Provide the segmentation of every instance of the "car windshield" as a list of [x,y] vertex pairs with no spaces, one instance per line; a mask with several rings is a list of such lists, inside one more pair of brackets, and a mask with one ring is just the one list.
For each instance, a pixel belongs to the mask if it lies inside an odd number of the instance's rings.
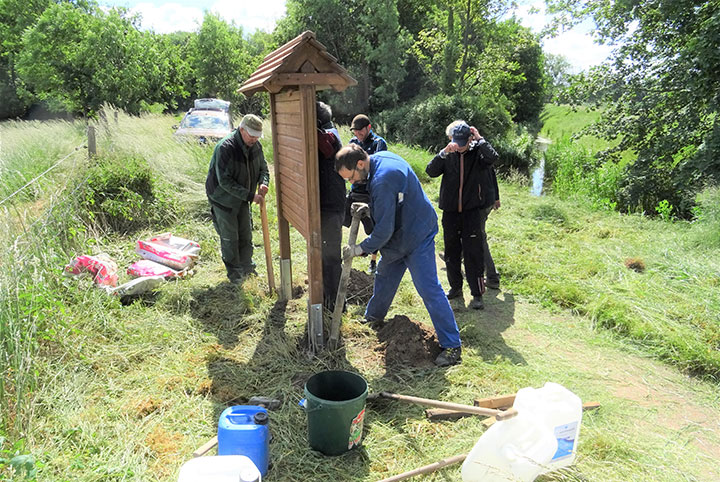
[[182,120],[180,128],[195,128],[202,129],[225,130],[230,130],[229,119],[207,115],[200,115],[191,113]]

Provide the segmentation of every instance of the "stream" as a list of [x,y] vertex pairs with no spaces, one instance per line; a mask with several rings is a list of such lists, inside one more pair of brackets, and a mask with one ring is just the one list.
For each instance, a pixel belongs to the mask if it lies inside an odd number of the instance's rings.
[[553,142],[549,139],[537,137],[535,141],[536,148],[541,152],[541,156],[537,166],[533,168],[531,175],[532,183],[530,191],[532,195],[538,196],[542,196],[545,168],[545,159],[544,154],[548,147],[548,145]]

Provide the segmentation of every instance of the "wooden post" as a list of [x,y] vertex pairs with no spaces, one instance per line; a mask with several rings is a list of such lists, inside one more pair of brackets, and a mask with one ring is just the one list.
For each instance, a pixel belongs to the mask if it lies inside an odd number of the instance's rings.
[[[289,222],[284,216],[281,199],[282,187],[279,165],[279,147],[278,136],[273,134],[272,138],[274,158],[275,186],[278,223],[278,231],[280,255],[280,281],[279,300],[286,301],[292,299],[292,271],[289,226]],[[272,128],[273,133],[278,132],[277,124],[276,105],[276,95],[270,95],[270,101]]]
[[306,141],[304,147],[306,188],[308,195],[308,228],[307,239],[309,295],[309,311],[308,332],[311,350],[316,353],[324,348],[323,311],[322,307],[323,297],[322,252],[321,219],[319,188],[319,178],[318,155],[316,127],[316,98],[315,87],[311,85],[301,85],[300,90],[301,123]]
[[88,139],[88,157],[91,158],[96,156],[97,152],[96,148],[96,144],[95,127],[91,125],[88,125],[87,133]]

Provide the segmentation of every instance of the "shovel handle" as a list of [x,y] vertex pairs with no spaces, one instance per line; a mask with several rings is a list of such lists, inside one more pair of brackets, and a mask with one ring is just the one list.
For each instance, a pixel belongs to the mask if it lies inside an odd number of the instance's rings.
[[268,276],[268,285],[271,293],[276,290],[275,285],[272,258],[270,239],[268,220],[265,200],[264,196],[260,204],[260,209],[265,255],[267,272]]
[[463,462],[467,456],[466,454],[462,454],[451,457],[442,460],[416,469],[384,479],[378,482],[393,482],[413,477],[419,475],[431,473],[447,466]]
[[[336,296],[335,304],[331,322],[330,333],[328,343],[330,350],[336,349],[339,341],[340,326],[347,288],[352,265],[352,258],[348,258],[343,261],[342,272]],[[360,220],[358,216],[352,216],[348,242],[349,245],[354,245],[357,240]]]
[[388,392],[381,392],[380,397],[398,400],[416,404],[464,412],[491,417],[495,417],[498,420],[505,420],[513,417],[517,415],[517,410],[513,408],[505,410],[501,410],[454,403],[403,395],[396,394]]

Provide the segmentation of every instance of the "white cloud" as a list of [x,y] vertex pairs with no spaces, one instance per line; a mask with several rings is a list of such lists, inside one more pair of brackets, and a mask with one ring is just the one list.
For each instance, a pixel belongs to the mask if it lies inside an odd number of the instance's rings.
[[[602,63],[612,51],[611,46],[594,43],[592,35],[593,24],[588,19],[582,23],[569,30],[563,32],[553,38],[547,38],[543,40],[543,48],[545,52],[557,55],[562,55],[579,71]],[[521,24],[537,33],[541,31],[544,26],[550,22],[551,17],[546,15],[544,1],[536,1],[525,3],[519,6],[515,13]],[[531,9],[537,10],[537,13],[530,13]]]
[[263,30],[270,33],[274,28],[277,20],[285,15],[285,0],[244,1],[241,3],[236,0],[218,0],[211,6],[210,10],[218,14],[227,21],[235,21],[236,24],[242,26],[244,31],[250,33],[256,30]]
[[145,29],[153,30],[158,33],[167,33],[177,31],[195,31],[202,22],[205,10],[212,11],[228,22],[234,21],[238,25],[242,27],[244,32],[249,33],[259,30],[270,32],[274,29],[276,21],[285,14],[285,0],[264,0],[260,2],[251,2],[243,1],[239,6],[237,0],[219,0],[207,7],[202,8],[198,7],[184,6],[177,3],[165,3],[156,5],[151,3],[138,3],[129,10],[134,13],[139,13],[142,17],[141,27]]
[[140,3],[131,8],[131,12],[140,14],[142,18],[141,24],[144,29],[154,30],[157,33],[169,33],[177,31],[192,31],[196,30],[202,21],[203,13],[200,9],[192,7],[188,7],[173,3],[167,3],[159,5],[155,5],[148,3]]

